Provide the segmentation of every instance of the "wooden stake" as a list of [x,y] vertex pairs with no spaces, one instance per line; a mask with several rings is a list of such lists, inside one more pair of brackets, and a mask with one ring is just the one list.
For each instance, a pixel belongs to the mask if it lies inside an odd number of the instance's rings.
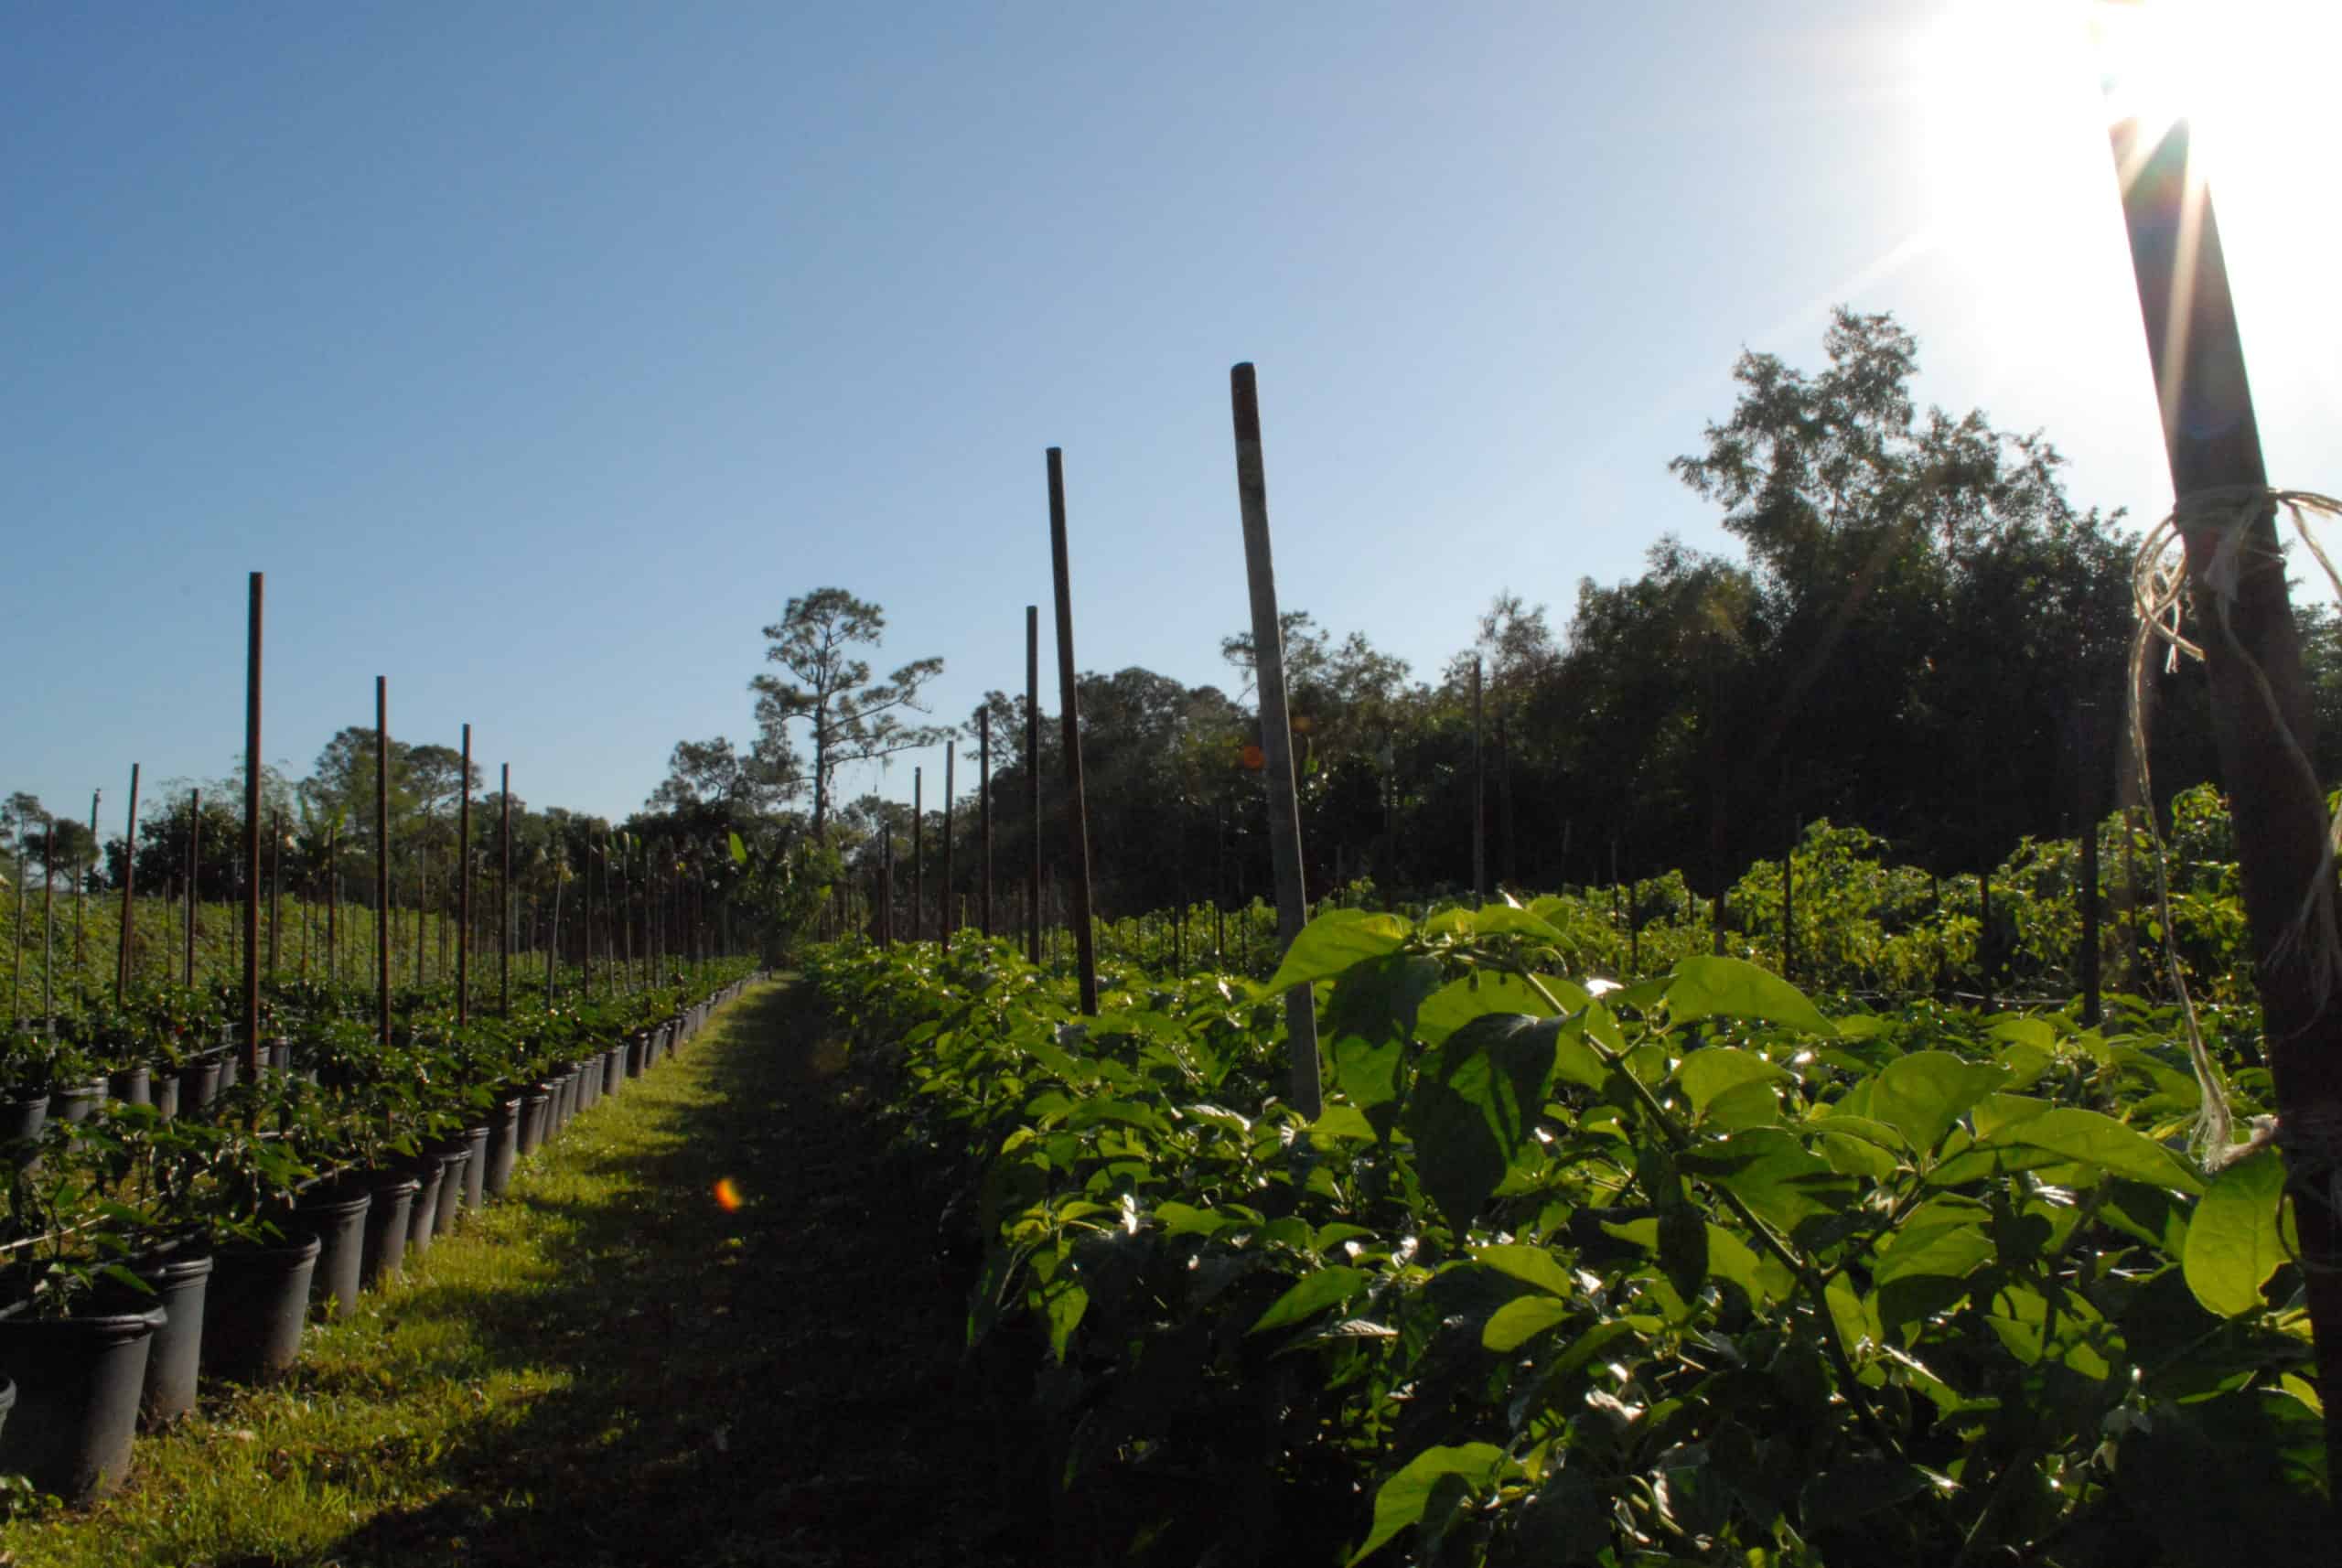
[[[2221,595],[2220,635],[2203,636],[2217,745],[2229,792],[2289,1180],[2297,1195],[2298,1264],[2315,1342],[2329,1454],[2342,1455],[2342,1216],[2328,1198],[2342,1156],[2342,992],[2320,968],[2333,940],[2334,877],[2321,852],[2325,824],[2321,785],[2292,759],[2315,755],[2313,721],[2272,505],[2261,505],[2236,551],[2218,529],[2197,528],[2186,535],[2188,575],[2199,607]],[[2218,231],[2208,196],[2189,168],[2189,127],[2179,121],[2150,146],[2137,120],[2115,124],[2111,140],[2175,494],[2183,507],[2208,492],[2266,487],[2267,478]],[[2304,940],[2291,928],[2306,900],[2315,916]]]
[[[1265,496],[1264,462],[1254,367],[1241,362],[1231,370],[1231,394],[1240,503],[1248,575],[1271,849],[1274,865],[1281,950],[1289,950],[1304,928],[1305,890],[1283,658],[1282,635]],[[1308,985],[1293,987],[1286,995],[1291,1102],[1305,1122],[1316,1122],[1323,1107],[1313,993]],[[1476,880],[1480,874],[1476,769]]]
[[500,958],[500,1009],[502,1015],[510,1016],[511,1003],[510,972],[513,942],[511,899],[511,802],[510,764],[500,764],[500,863],[499,890]]
[[457,942],[457,1026],[467,1026],[469,1001],[468,958],[472,919],[472,867],[469,854],[471,802],[469,774],[471,763],[471,726],[467,723],[461,726],[459,832],[459,878]]
[[200,788],[190,790],[189,842],[187,852],[186,917],[184,973],[184,983],[191,990],[196,984],[196,940],[199,919],[200,861],[199,856],[200,812]]
[[1472,686],[1472,880],[1474,903],[1485,904],[1488,897],[1486,869],[1485,762],[1483,742],[1483,660],[1476,655],[1473,667]]
[[1086,831],[1086,810],[1079,727],[1078,679],[1074,647],[1061,448],[1050,447],[1047,455],[1063,742],[1068,789],[1067,811],[1072,905],[1070,915],[1076,936],[1080,1012],[1092,1016],[1098,1013],[1094,935],[1091,924],[1090,865]]
[[242,927],[243,1064],[250,1081],[258,1081],[260,1053],[260,978],[258,948],[261,884],[261,787],[263,772],[262,732],[263,574],[252,571],[249,577],[245,788],[244,904]]
[[134,932],[134,878],[140,764],[133,763],[125,831],[125,853],[115,993],[116,1005],[123,1004],[131,973]]
[[1026,607],[1026,780],[1028,825],[1028,864],[1026,896],[1027,959],[1037,967],[1041,963],[1042,868],[1039,744],[1040,722],[1038,701],[1039,639],[1037,606]]
[[923,813],[922,768],[914,768],[913,852],[910,935],[913,943],[921,940],[922,931],[924,887],[923,877],[924,822]]
[[981,933],[987,940],[993,936],[994,917],[994,852],[990,787],[989,708],[979,714],[981,881]]
[[377,676],[376,884],[376,926],[378,958],[378,1020],[380,1039],[386,1050],[392,1044],[392,937],[390,907],[389,741],[387,731],[387,677]]
[[953,932],[955,910],[953,904],[955,837],[952,816],[955,800],[954,768],[956,744],[946,740],[944,801],[941,820],[943,865],[940,890],[940,928],[941,951],[949,953]]

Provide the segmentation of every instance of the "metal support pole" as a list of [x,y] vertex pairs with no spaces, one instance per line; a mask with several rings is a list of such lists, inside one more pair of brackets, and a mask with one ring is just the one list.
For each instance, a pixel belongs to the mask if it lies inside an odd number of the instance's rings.
[[982,897],[980,930],[988,940],[994,933],[994,898],[992,818],[991,814],[989,725],[990,712],[988,707],[979,716],[981,881]]
[[262,727],[263,596],[263,574],[252,571],[249,576],[245,798],[245,898],[242,928],[244,1068],[250,1080],[258,1081],[260,1053],[260,981],[258,948],[261,858],[260,826],[263,768]]
[[457,1026],[467,1026],[469,997],[468,954],[472,924],[470,838],[471,795],[469,779],[471,765],[471,726],[465,723],[461,727],[458,897],[457,958]]

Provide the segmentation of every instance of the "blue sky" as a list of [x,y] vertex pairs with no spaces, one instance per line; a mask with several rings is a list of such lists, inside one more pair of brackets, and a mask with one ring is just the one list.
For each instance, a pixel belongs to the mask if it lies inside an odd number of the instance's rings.
[[[1730,365],[1745,346],[1813,364],[1830,304],[1892,310],[1922,338],[1922,396],[2058,442],[2078,501],[2158,513],[2169,498],[2109,162],[2075,12],[2009,0],[1773,5],[800,7],[564,4],[2,7],[0,499],[13,611],[0,626],[0,782],[77,812],[102,785],[114,819],[133,759],[153,779],[224,774],[241,745],[244,573],[269,574],[268,756],[303,773],[336,727],[371,720],[372,677],[390,676],[394,734],[452,744],[462,721],[528,800],[622,815],[655,787],[675,739],[751,733],[747,682],[789,596],[837,584],[886,607],[886,661],[940,654],[940,715],[1022,680],[1022,607],[1048,590],[1043,448],[1066,448],[1080,663],[1225,682],[1217,642],[1246,620],[1227,401],[1228,366],[1258,362],[1283,599],[1434,671],[1503,587],[1566,614],[1579,579],[1628,576],[1660,532],[1728,542],[1664,466],[1731,406]],[[2337,237],[2331,215],[2292,211],[2282,171],[2240,161],[2221,199],[2272,469],[2280,483],[2335,490],[2342,309],[2314,274]]]

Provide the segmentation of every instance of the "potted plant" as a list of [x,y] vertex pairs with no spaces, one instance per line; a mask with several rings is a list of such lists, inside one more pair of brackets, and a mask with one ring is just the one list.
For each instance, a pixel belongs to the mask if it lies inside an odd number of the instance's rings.
[[9,1227],[21,1247],[0,1285],[10,1305],[0,1310],[0,1371],[16,1385],[18,1412],[0,1432],[0,1469],[24,1474],[38,1489],[77,1505],[114,1489],[130,1473],[132,1444],[152,1341],[167,1316],[159,1305],[119,1306],[119,1291],[142,1299],[152,1293],[123,1262],[143,1215],[103,1198],[93,1175],[108,1137],[102,1131],[59,1122],[45,1131],[43,1160],[16,1169],[9,1184]]

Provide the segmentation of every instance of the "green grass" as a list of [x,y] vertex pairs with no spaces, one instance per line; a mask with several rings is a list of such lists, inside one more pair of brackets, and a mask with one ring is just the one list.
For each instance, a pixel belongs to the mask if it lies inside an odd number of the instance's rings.
[[[297,1373],[281,1388],[212,1399],[171,1434],[140,1439],[133,1478],[121,1495],[82,1513],[21,1520],[0,1530],[1,1561],[30,1568],[293,1564],[804,1563],[971,1560],[963,1522],[986,1514],[984,1443],[948,1404],[960,1337],[958,1288],[931,1265],[932,1227],[884,1202],[889,1158],[830,1058],[797,1035],[787,987],[761,986],[725,1010],[689,1049],[579,1119],[517,1176],[507,1200],[445,1240],[346,1323],[313,1328]],[[916,1483],[917,1507],[900,1506],[905,1466],[951,1473]],[[726,1176],[746,1199],[729,1212],[713,1196]]]

